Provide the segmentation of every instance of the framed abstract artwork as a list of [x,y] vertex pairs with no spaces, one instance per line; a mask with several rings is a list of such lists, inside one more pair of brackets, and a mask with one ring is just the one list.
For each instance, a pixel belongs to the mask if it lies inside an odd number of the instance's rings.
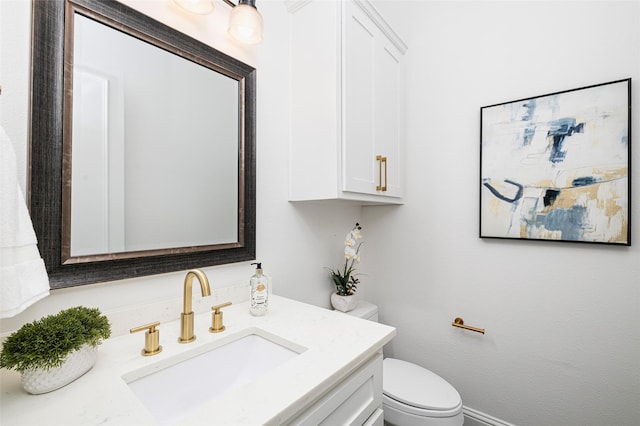
[[631,245],[631,220],[630,216],[631,194],[631,78],[514,101],[481,107],[480,194],[480,238],[518,239]]

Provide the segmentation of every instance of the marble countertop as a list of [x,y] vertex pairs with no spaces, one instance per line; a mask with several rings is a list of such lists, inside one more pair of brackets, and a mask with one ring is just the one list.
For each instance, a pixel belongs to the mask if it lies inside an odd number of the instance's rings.
[[[3,369],[0,373],[0,423],[9,425],[144,425],[167,424],[196,425],[204,424],[239,425],[283,424],[311,405],[335,385],[349,375],[378,351],[395,336],[395,328],[277,296],[271,294],[269,313],[262,317],[252,317],[248,311],[248,302],[233,305],[223,309],[226,331],[216,334],[207,332],[211,322],[211,313],[197,314],[195,318],[196,341],[188,344],[178,344],[179,328],[179,311],[175,321],[160,324],[160,342],[164,350],[156,356],[144,357],[139,353],[144,345],[144,333],[125,335],[109,339],[100,346],[97,363],[90,371],[69,385],[50,393],[32,396],[22,389],[19,373]],[[250,383],[208,401],[198,408],[171,422],[161,422],[152,415],[132,391],[122,377],[159,362],[166,362],[175,356],[180,357],[205,345],[222,345],[234,340],[253,327],[304,348],[303,352]],[[224,364],[210,367],[224,369]],[[142,324],[130,324],[134,327]]]

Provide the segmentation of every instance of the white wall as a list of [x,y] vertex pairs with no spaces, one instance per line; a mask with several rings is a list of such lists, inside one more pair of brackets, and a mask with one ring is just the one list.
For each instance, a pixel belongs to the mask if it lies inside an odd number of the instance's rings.
[[30,52],[30,10],[27,0],[0,2],[0,85],[2,85],[2,93],[0,97],[0,122],[7,134],[16,143],[16,152],[18,176],[22,191],[25,193],[27,168],[27,154],[23,141],[27,140],[28,130],[29,92],[28,67]]
[[[380,1],[378,6],[408,43],[407,106],[407,204],[399,208],[363,208],[363,222],[369,226],[367,248],[374,247],[362,261],[369,274],[369,298],[380,304],[380,320],[398,327],[398,335],[385,352],[426,366],[445,377],[460,391],[465,405],[516,425],[638,425],[640,418],[640,227],[633,226],[633,247],[478,239],[479,155],[479,110],[482,106],[629,77],[633,77],[633,129],[640,129],[640,1],[629,2],[470,2]],[[640,218],[640,149],[633,145],[632,217]],[[485,336],[449,326],[458,315],[468,324],[487,329]]]
[[[289,51],[288,14],[282,0],[257,2],[264,19],[264,42],[254,47],[242,46],[230,40],[226,34],[226,25],[230,8],[220,0],[216,0],[216,9],[213,14],[204,16],[185,14],[169,0],[122,0],[127,4],[257,68],[257,259],[263,262],[264,271],[272,276],[274,289],[277,294],[328,308],[332,286],[323,266],[333,266],[342,261],[344,235],[359,218],[362,208],[339,204],[327,206],[288,203],[288,167]],[[20,167],[26,169],[27,155],[28,72],[29,32],[30,1],[25,0],[0,1],[2,53],[2,87],[0,122],[11,137],[21,162]],[[24,323],[67,307],[80,304],[99,307],[106,313],[163,300],[182,297],[182,287],[185,271],[53,291],[50,296],[14,318],[1,320],[0,333],[14,330]],[[247,283],[255,268],[244,262],[239,264],[201,268],[207,273],[213,289]],[[17,45],[14,49],[5,48],[5,40]],[[26,174],[20,178],[26,187]]]
[[[288,110],[288,34],[286,9],[281,1],[258,1],[265,23],[265,41],[254,48],[239,47],[228,41],[221,23],[229,9],[219,0],[215,14],[203,17],[178,14],[168,1],[129,0],[125,1],[179,29],[253,65],[258,69],[258,144],[257,255],[272,276],[276,293],[325,307],[331,290],[322,267],[340,263],[343,235],[358,218],[365,226],[362,294],[379,304],[383,321],[398,327],[398,335],[386,352],[429,367],[458,387],[467,406],[517,425],[633,425],[640,419],[640,233],[634,228],[634,247],[478,240],[479,110],[480,106],[627,77],[634,77],[634,127],[639,129],[640,15],[639,2],[475,2],[375,1],[408,44],[407,155],[407,204],[397,207],[351,207],[343,205],[292,204],[287,202]],[[13,330],[23,323],[68,306],[82,304],[110,311],[181,296],[184,272],[60,290],[12,320],[2,320],[1,331]],[[26,167],[26,123],[26,80],[28,73],[28,23],[22,17],[29,1],[0,1],[2,53],[1,123],[8,131]],[[245,283],[252,272],[248,263],[205,269],[214,288]],[[462,316],[468,324],[488,329],[485,336],[455,329],[449,325],[455,316]],[[632,215],[640,218],[638,200],[633,200]],[[19,44],[19,49],[5,49],[5,39]],[[537,271],[524,268],[533,261],[542,265]],[[640,187],[638,173],[634,173],[633,188]],[[638,169],[638,150],[634,150],[633,164]]]

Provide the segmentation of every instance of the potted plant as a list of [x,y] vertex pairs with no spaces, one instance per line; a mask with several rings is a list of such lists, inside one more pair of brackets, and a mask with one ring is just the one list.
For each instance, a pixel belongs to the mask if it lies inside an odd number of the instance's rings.
[[354,227],[347,233],[344,244],[345,246],[344,250],[345,260],[344,265],[340,268],[330,270],[330,276],[337,292],[332,293],[331,302],[334,308],[343,312],[347,312],[354,309],[357,304],[357,300],[353,297],[357,289],[357,286],[360,282],[355,272],[356,266],[360,261],[360,256],[359,254],[362,243],[357,241],[362,239],[361,226],[357,222]]
[[15,370],[22,374],[22,384],[27,393],[38,394],[53,391],[70,383],[91,369],[97,357],[97,346],[111,335],[111,328],[108,320],[98,309],[79,306],[71,308],[24,325],[5,340],[0,353],[0,367]]

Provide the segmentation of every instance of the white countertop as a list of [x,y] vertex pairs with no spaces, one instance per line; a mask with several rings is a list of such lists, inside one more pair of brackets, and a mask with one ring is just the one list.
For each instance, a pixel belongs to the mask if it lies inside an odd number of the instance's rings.
[[[145,358],[139,354],[144,345],[144,332],[107,339],[100,347],[97,363],[90,371],[69,385],[50,393],[32,396],[22,389],[19,373],[3,369],[0,373],[0,425],[153,425],[159,423],[133,393],[121,377],[141,368],[175,357],[205,345],[224,344],[247,332],[248,328],[257,328],[305,348],[302,353],[250,383],[206,403],[174,423],[184,425],[241,425],[282,424],[309,406],[383,347],[395,334],[395,328],[270,294],[269,314],[262,317],[252,317],[248,312],[248,302],[223,308],[226,331],[214,334],[208,332],[211,322],[211,313],[196,314],[195,321],[196,340],[188,344],[178,344],[180,311],[175,313],[177,320],[159,325],[162,353]],[[224,368],[224,365],[212,365],[211,369]]]

